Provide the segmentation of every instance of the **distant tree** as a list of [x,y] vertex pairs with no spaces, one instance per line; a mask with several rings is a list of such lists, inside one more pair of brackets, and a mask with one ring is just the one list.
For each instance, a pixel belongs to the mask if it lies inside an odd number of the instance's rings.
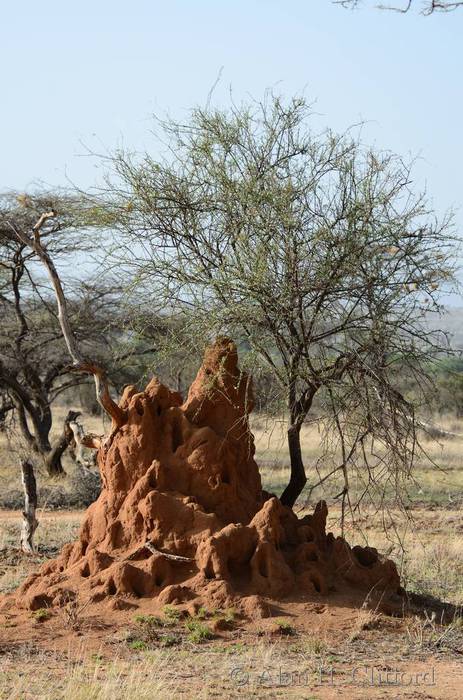
[[[378,4],[375,6],[379,9],[393,11],[405,14],[417,6],[420,6],[422,15],[430,15],[439,12],[451,12],[463,6],[463,0],[452,1],[444,0],[419,0],[419,2],[415,0],[404,0],[399,4]],[[363,2],[363,0],[334,0],[334,4],[338,4],[348,9],[357,9]]]
[[436,390],[431,404],[429,409],[443,413],[453,413],[459,419],[463,418],[463,359],[460,357],[449,358],[443,359],[433,365],[432,369]]
[[[146,382],[153,374],[182,394],[186,391],[197,373],[198,367],[202,359],[202,347],[194,347],[194,343],[185,343],[181,341],[191,334],[190,324],[181,314],[173,312],[168,303],[161,309],[155,299],[142,299],[136,292],[132,301],[126,293],[123,295],[131,312],[126,314],[120,329],[124,329],[129,337],[132,350],[132,361],[124,373],[119,373],[126,383]],[[138,354],[139,349],[143,350],[147,345],[152,348],[151,356],[147,357]]]
[[249,355],[267,365],[287,406],[291,478],[280,499],[291,507],[307,482],[299,431],[316,399],[339,442],[342,460],[331,472],[343,475],[343,504],[349,504],[349,469],[357,465],[367,493],[377,488],[380,480],[398,490],[401,476],[409,476],[418,449],[414,406],[398,391],[396,379],[399,367],[423,387],[429,378],[427,361],[442,349],[441,335],[427,330],[425,319],[430,310],[438,311],[439,289],[452,279],[454,242],[450,235],[451,217],[437,221],[423,196],[412,193],[410,168],[395,155],[370,151],[349,135],[313,134],[306,124],[311,112],[302,98],[286,103],[271,95],[263,103],[234,107],[228,111],[196,108],[187,123],[163,122],[160,126],[167,151],[164,159],[118,152],[113,156],[114,169],[101,196],[117,230],[117,262],[121,275],[125,269],[138,299],[149,299],[153,309],[173,309],[184,315],[193,347],[218,332],[245,338]]

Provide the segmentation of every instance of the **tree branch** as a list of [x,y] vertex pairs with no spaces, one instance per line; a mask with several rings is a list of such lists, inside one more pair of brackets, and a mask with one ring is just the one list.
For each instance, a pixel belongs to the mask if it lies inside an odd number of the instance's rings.
[[42,244],[40,236],[42,228],[47,221],[55,217],[55,211],[50,211],[42,214],[33,228],[33,239],[12,224],[10,226],[20,241],[32,249],[37,255],[47,270],[54,290],[58,308],[58,318],[66,345],[73,362],[68,371],[81,372],[94,375],[97,400],[112,419],[116,427],[120,427],[125,421],[125,413],[111,397],[109,392],[105,369],[96,363],[84,357],[81,353],[70,323],[66,300],[60,278],[53,261],[45,248]]

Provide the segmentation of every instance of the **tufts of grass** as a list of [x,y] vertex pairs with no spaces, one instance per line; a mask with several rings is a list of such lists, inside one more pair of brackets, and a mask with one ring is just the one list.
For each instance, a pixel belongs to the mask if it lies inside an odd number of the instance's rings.
[[239,655],[244,653],[252,648],[245,642],[242,641],[238,642],[233,642],[225,645],[223,644],[212,645],[210,648],[211,653],[222,655]]
[[60,614],[64,622],[65,626],[74,631],[77,632],[81,630],[85,623],[83,615],[84,612],[90,603],[90,600],[84,603],[80,603],[78,597],[74,598],[70,598],[66,604],[60,609]]
[[381,625],[381,616],[376,611],[365,608],[361,608],[358,612],[356,621],[348,638],[349,643],[355,641],[361,637],[363,632],[369,630],[378,629]]
[[209,617],[210,615],[207,609],[203,606],[200,606],[196,613],[196,618],[202,620],[203,620]]
[[176,623],[171,620],[152,615],[136,615],[135,622],[137,626],[135,630],[129,632],[125,639],[130,649],[141,650],[147,650],[156,647],[171,647],[180,644],[182,640],[181,635],[163,633],[162,630],[167,627],[171,627]]
[[166,634],[161,637],[160,642],[160,646],[166,648],[176,646],[182,643],[182,637],[177,634]]
[[439,625],[436,621],[435,614],[428,615],[426,612],[424,618],[416,616],[413,619],[407,626],[406,633],[407,640],[411,650],[415,652],[430,652],[434,653],[445,652],[452,652],[460,655],[463,647],[463,634],[462,621],[460,616],[456,616],[454,620],[449,624],[445,625]]
[[137,615],[135,618],[137,628],[131,641],[142,641],[146,646],[151,645],[159,640],[159,629],[165,626],[161,618],[151,615]]
[[183,616],[183,612],[176,607],[168,604],[163,607],[162,611],[165,619],[172,623],[178,623],[182,616]]
[[151,615],[137,615],[135,618],[135,622],[139,625],[146,629],[159,628],[163,627],[168,626],[168,623],[163,619],[157,616]]
[[236,621],[236,612],[234,608],[226,608],[224,612],[222,616],[222,617],[225,621],[226,622],[230,624]]
[[286,620],[282,619],[276,619],[274,622],[280,634],[287,636],[292,636],[296,634],[294,627]]
[[327,644],[321,639],[317,637],[313,636],[308,636],[304,641],[304,647],[303,651],[310,656],[320,657],[324,655],[327,651]]
[[31,614],[35,621],[40,623],[44,622],[49,619],[52,615],[50,610],[46,608],[39,608],[31,613]]
[[460,537],[455,537],[455,531],[451,531],[445,535],[436,534],[430,542],[429,536],[427,542],[417,542],[413,551],[409,551],[404,561],[403,572],[403,580],[407,589],[420,594],[431,595],[442,600],[450,600],[460,606],[463,602],[463,544]]
[[129,648],[135,651],[144,651],[148,650],[149,647],[146,641],[139,639],[134,639],[128,642],[128,644]]
[[197,644],[202,643],[213,638],[213,634],[209,627],[201,621],[201,619],[193,618],[185,622],[185,627],[188,632],[188,640],[193,643]]

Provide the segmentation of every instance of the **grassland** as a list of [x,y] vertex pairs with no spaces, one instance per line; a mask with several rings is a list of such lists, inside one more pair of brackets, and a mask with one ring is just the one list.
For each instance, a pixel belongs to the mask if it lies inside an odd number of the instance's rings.
[[[463,605],[463,520],[462,516],[463,490],[463,421],[436,418],[435,423],[445,430],[461,437],[436,440],[422,438],[430,459],[418,458],[413,474],[404,484],[404,501],[400,508],[392,494],[383,503],[386,513],[366,504],[356,513],[354,522],[347,516],[344,530],[350,541],[377,547],[396,561],[405,585],[409,590],[433,596],[459,605]],[[256,440],[256,447],[264,488],[279,493],[287,482],[289,470],[285,441],[285,423],[259,418],[253,427]],[[337,463],[335,454],[320,464],[321,451],[320,447],[321,433],[315,422],[303,430],[302,449],[307,467],[309,486],[311,481],[311,465],[317,465],[319,475],[312,470],[312,479],[316,480],[332,470]],[[300,512],[310,511],[321,497],[328,502],[330,526],[339,535],[341,524],[341,511],[339,499],[335,497],[342,489],[341,481],[331,480],[313,491],[309,503],[301,499]],[[351,486],[355,493],[355,481]]]

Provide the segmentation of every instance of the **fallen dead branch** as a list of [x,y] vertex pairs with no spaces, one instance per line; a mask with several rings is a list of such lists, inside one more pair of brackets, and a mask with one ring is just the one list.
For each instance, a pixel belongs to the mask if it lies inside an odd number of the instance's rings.
[[195,560],[191,558],[165,552],[156,548],[148,539],[147,541],[128,556],[127,560],[133,559],[145,549],[154,554],[162,555],[164,557],[170,560],[186,562],[191,562]]

